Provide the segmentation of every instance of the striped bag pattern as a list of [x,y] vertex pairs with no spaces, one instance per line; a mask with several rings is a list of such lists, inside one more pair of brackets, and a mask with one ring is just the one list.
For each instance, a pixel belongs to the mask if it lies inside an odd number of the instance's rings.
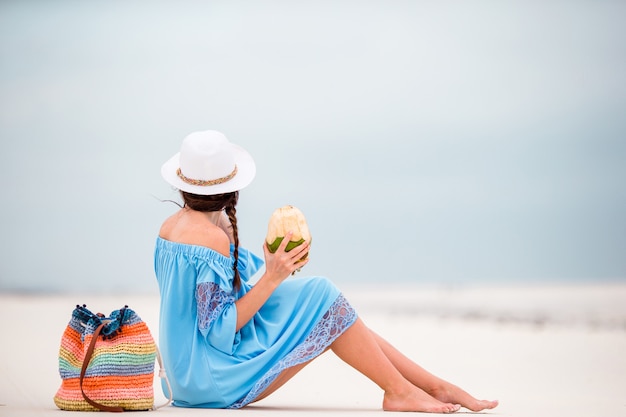
[[62,381],[61,385],[53,399],[59,409],[77,411],[99,411],[149,410],[154,408],[154,363],[158,353],[157,347],[146,323],[128,306],[112,312],[109,317],[99,314],[94,314],[83,305],[75,307],[70,321],[63,334],[59,354],[59,371]]

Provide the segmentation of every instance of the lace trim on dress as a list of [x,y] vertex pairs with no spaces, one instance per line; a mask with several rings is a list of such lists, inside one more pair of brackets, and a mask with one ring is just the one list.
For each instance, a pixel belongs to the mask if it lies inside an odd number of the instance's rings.
[[258,381],[250,392],[244,397],[227,408],[239,408],[243,407],[251,402],[260,394],[277,378],[280,373],[286,369],[303,363],[313,359],[325,351],[332,342],[354,323],[357,317],[356,312],[341,293],[322,318],[315,326],[305,340],[276,364]]
[[221,289],[218,284],[211,282],[197,283],[196,290],[197,312],[198,322],[198,328],[204,333],[210,328],[212,324],[222,313],[226,305],[230,304],[234,302],[234,296]]

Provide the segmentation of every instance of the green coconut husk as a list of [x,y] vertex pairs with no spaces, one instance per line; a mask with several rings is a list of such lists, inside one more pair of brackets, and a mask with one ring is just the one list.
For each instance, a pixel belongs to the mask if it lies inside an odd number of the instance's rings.
[[[267,246],[271,253],[275,253],[282,242],[284,238],[285,237],[277,237],[271,244],[267,242]],[[285,251],[288,252],[305,242],[305,239],[301,239],[297,241],[289,241],[286,246]],[[306,254],[301,259],[301,260],[306,259],[308,255],[308,253]]]

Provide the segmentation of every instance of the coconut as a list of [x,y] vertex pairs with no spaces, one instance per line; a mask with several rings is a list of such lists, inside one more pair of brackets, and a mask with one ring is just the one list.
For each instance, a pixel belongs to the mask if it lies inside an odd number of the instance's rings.
[[[292,236],[286,247],[287,252],[306,241],[311,241],[311,237],[306,220],[302,212],[297,208],[291,205],[287,205],[275,210],[271,215],[268,226],[268,232],[266,238],[266,243],[270,252],[274,253],[278,248],[287,233],[291,230]],[[306,259],[306,255],[302,258]]]

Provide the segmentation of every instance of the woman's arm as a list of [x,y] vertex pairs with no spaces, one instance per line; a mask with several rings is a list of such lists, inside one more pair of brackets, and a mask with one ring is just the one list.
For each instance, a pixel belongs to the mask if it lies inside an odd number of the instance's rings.
[[266,265],[265,272],[256,284],[245,295],[235,302],[237,313],[236,331],[239,331],[256,313],[268,299],[277,287],[291,274],[308,263],[309,257],[303,260],[301,259],[309,252],[309,242],[305,242],[289,251],[289,252],[284,251],[290,239],[292,234],[288,232],[275,253],[271,253],[264,242],[263,247]]

